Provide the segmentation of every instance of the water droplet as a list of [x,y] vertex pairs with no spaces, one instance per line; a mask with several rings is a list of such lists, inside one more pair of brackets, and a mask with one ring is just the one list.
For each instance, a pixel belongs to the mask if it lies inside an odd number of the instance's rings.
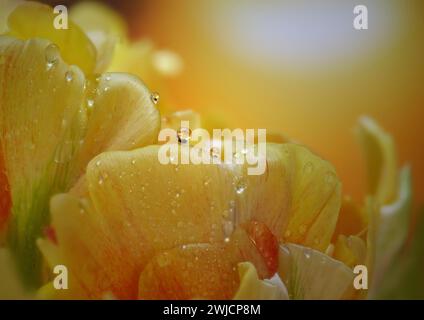
[[225,237],[224,241],[225,243],[229,243],[230,242],[230,238],[229,237]]
[[240,180],[236,183],[236,187],[235,189],[237,194],[241,195],[247,188],[246,182],[244,180]]
[[190,141],[191,137],[191,130],[188,128],[182,127],[177,131],[177,135],[179,143],[187,143]]
[[134,158],[131,162],[131,164],[134,164],[132,165],[136,164],[136,160]]
[[158,93],[157,92],[153,92],[151,95],[151,101],[156,105],[159,101],[160,97]]
[[69,70],[65,73],[65,79],[67,82],[71,82],[72,81],[74,76],[73,71]]
[[234,225],[232,221],[228,220],[227,220],[223,222],[223,232],[226,238],[227,237],[228,237],[233,233],[234,229]]
[[45,49],[45,58],[47,65],[47,69],[49,70],[57,63],[59,54],[58,51],[58,47],[54,44],[50,43]]
[[95,163],[98,168],[101,164],[101,161],[99,160],[97,161],[95,162],[97,163]]
[[101,185],[104,183],[103,177],[100,177],[98,181],[98,184]]
[[305,258],[309,259],[311,256],[311,254],[309,250],[307,250],[304,252]]
[[107,86],[105,86],[103,90],[105,92],[109,91],[110,88]]
[[105,79],[106,81],[110,81],[111,80],[111,76],[110,75],[106,75]]
[[213,147],[210,149],[210,153],[211,157],[216,158],[220,158],[221,156],[221,150],[219,148]]
[[91,108],[94,106],[94,100],[92,99],[87,99],[87,105],[90,109]]

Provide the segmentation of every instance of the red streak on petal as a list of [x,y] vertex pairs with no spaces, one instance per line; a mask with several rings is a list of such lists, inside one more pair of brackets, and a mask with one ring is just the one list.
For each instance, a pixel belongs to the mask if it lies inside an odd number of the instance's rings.
[[11,197],[8,179],[6,173],[4,162],[3,155],[4,154],[0,153],[0,231],[4,230],[5,227],[11,212]]
[[260,222],[256,221],[250,221],[245,227],[250,239],[255,245],[258,251],[263,258],[268,268],[269,274],[273,275],[277,272],[278,268],[278,240],[272,233],[266,225]]
[[51,226],[46,226],[43,230],[43,232],[46,238],[55,244],[57,244],[58,243],[55,229]]

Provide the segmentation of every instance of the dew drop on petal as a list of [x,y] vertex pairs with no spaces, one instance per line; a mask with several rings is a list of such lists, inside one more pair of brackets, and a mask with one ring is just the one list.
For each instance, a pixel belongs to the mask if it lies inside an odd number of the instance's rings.
[[238,181],[236,185],[236,189],[235,189],[237,194],[241,195],[247,188],[247,186],[245,182],[246,181],[241,180],[239,181]]
[[87,99],[87,105],[90,109],[91,108],[94,106],[94,100],[92,99]]
[[157,92],[153,92],[151,95],[151,101],[156,105],[159,101],[160,97],[158,93]]
[[58,52],[58,48],[55,44],[51,43],[45,49],[45,59],[47,64],[47,68],[48,70],[50,69],[57,63],[59,54]]
[[73,79],[74,75],[72,71],[70,70],[66,72],[65,75],[65,79],[67,82],[71,82]]
[[220,158],[221,156],[221,150],[219,148],[213,147],[210,149],[210,153],[211,157],[216,158]]
[[178,142],[180,143],[184,143],[184,144],[189,142],[191,138],[191,131],[189,128],[181,127],[177,132]]

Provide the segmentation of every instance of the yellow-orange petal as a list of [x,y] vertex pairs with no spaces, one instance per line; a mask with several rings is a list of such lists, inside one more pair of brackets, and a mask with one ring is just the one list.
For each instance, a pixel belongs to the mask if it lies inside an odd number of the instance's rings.
[[336,242],[339,235],[360,235],[365,234],[366,229],[368,225],[368,217],[365,210],[355,202],[349,197],[343,197],[339,215],[335,231],[332,238],[332,242]]
[[192,110],[181,110],[183,111],[178,111],[168,114],[164,115],[162,118],[161,129],[170,128],[175,130],[179,130],[181,126],[181,121],[188,121],[191,130],[198,129],[196,128],[201,128],[201,118],[200,114]]
[[365,242],[360,238],[356,236],[349,236],[339,235],[334,248],[333,258],[342,262],[351,268],[357,265],[364,265],[366,261],[367,250]]
[[78,66],[87,74],[93,73],[96,63],[96,48],[84,32],[74,23],[70,19],[68,22],[68,29],[56,29],[54,23],[56,16],[53,10],[50,6],[34,2],[23,2],[12,11],[8,18],[9,34],[21,39],[25,39],[39,38],[48,39],[59,47],[63,59],[69,64],[73,64]]
[[279,273],[281,278],[286,284],[289,294],[290,299],[317,299],[321,300],[334,299],[341,299],[351,297],[353,288],[353,281],[354,275],[351,269],[342,263],[318,251],[294,244],[288,244],[280,247],[280,260]]
[[9,29],[7,22],[9,14],[23,1],[21,0],[2,0],[0,4],[0,9],[1,7],[0,14],[0,34],[2,34],[6,33]]
[[397,190],[397,163],[395,147],[392,137],[387,133],[372,119],[368,117],[361,117],[356,131],[363,150],[367,166],[369,194],[375,197],[380,205],[389,203],[395,199]]
[[95,71],[96,73],[100,73],[106,71],[113,58],[115,52],[115,48],[118,43],[125,40],[127,31],[126,23],[117,13],[105,5],[99,2],[80,2],[73,6],[70,11],[70,17],[87,35],[95,46],[97,51],[97,55]]
[[42,228],[49,220],[48,202],[52,194],[67,191],[83,171],[89,160],[98,153],[106,150],[129,149],[152,143],[156,140],[160,124],[159,114],[150,98],[150,93],[140,81],[131,76],[123,74],[109,74],[87,82],[85,75],[78,67],[66,65],[55,46],[47,40],[35,39],[24,41],[8,36],[0,36],[0,85],[3,89],[0,93],[0,108],[2,117],[0,119],[2,153],[13,204],[9,243],[13,248],[23,274],[32,285],[38,286],[40,261],[35,241],[42,234]]
[[284,284],[280,280],[274,281],[274,279],[270,280],[262,280],[259,278],[254,265],[249,262],[243,262],[238,264],[238,269],[240,281],[240,285],[236,293],[233,298],[235,300],[288,300],[288,293],[286,288]]

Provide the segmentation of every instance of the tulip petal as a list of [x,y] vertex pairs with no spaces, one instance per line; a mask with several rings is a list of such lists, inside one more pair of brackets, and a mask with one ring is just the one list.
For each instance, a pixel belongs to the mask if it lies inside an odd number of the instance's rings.
[[336,229],[333,235],[332,241],[336,242],[340,234],[341,235],[360,235],[365,234],[368,224],[368,218],[366,210],[359,205],[355,202],[349,197],[343,197],[342,204],[340,210],[339,217],[337,222]]
[[400,171],[399,181],[400,183],[398,193],[397,200],[380,208],[375,209],[369,236],[369,264],[371,268],[372,280],[372,284],[369,294],[371,298],[377,295],[379,291],[381,283],[384,283],[387,271],[399,255],[407,240],[412,208],[412,198],[411,175],[409,167],[405,167]]
[[[285,195],[288,206],[287,208],[288,222],[286,227],[281,229],[280,233],[284,242],[298,243],[321,251],[325,251],[329,244],[335,228],[341,203],[341,185],[334,169],[330,163],[321,159],[304,147],[293,144],[283,144],[278,157],[280,157],[284,167],[284,177],[286,186],[280,189],[280,193],[289,192]],[[266,160],[270,161],[269,153]]]
[[[13,205],[12,210],[13,219],[10,228],[10,242],[20,260],[19,264],[28,281],[32,278],[31,274],[36,274],[39,261],[35,246],[35,240],[47,220],[48,214],[47,199],[51,193],[65,190],[71,170],[70,165],[80,141],[85,121],[82,105],[85,79],[81,71],[75,67],[68,67],[57,55],[54,67],[47,71],[45,53],[50,43],[44,40],[36,40],[22,41],[12,38],[0,36],[0,55],[5,58],[5,63],[0,66],[0,84],[3,89],[0,94],[0,102],[1,115],[0,122],[1,142],[7,176],[11,191]],[[72,81],[66,81],[66,74],[72,75]]]
[[333,258],[342,262],[351,268],[357,265],[364,265],[366,260],[367,250],[365,242],[360,238],[356,236],[351,236],[347,237],[343,235],[339,235],[334,249]]
[[322,300],[335,299],[339,299],[349,297],[353,289],[353,281],[354,275],[351,269],[342,263],[318,251],[294,244],[288,244],[280,247],[280,260],[279,273],[281,278],[286,285],[288,290],[290,299],[318,299]]
[[357,130],[357,134],[362,146],[366,160],[368,176],[369,192],[373,195],[380,205],[389,203],[395,199],[397,188],[397,165],[395,147],[392,137],[388,134],[372,119],[368,117],[361,117]]
[[238,263],[238,268],[240,280],[240,285],[238,290],[233,299],[236,300],[288,300],[288,295],[287,290],[284,284],[280,280],[277,282],[273,280],[260,280],[256,271],[255,267],[252,263],[248,262]]
[[201,128],[201,119],[199,114],[198,113],[191,110],[185,110],[181,111],[177,111],[170,114],[165,115],[162,119],[162,123],[161,127],[162,129],[166,128],[170,128],[175,130],[179,130],[181,127],[181,122],[184,121],[188,121],[191,130],[198,129],[196,128]]
[[8,17],[13,10],[20,4],[23,2],[20,0],[2,0],[1,4],[0,19],[0,34],[4,34],[4,33],[8,32],[9,28],[7,23]]
[[50,6],[34,2],[23,2],[8,16],[9,34],[23,40],[35,38],[40,38],[47,39],[56,44],[60,49],[61,54],[64,60],[69,64],[73,64],[79,66],[86,74],[90,74],[94,72],[96,61],[96,49],[85,33],[75,24],[69,20],[68,23],[68,29],[56,29],[54,22],[56,16],[53,10]]
[[116,44],[126,37],[127,30],[125,22],[118,14],[102,3],[96,2],[80,2],[72,7],[70,13],[70,18],[85,32],[97,49],[97,58],[95,72],[100,73],[106,71],[106,70],[113,58]]
[[[130,149],[155,142],[160,124],[159,114],[150,98],[150,93],[141,82],[134,77],[122,74],[109,74],[88,82],[79,68],[65,64],[56,49],[47,40],[37,39],[22,41],[12,37],[0,36],[0,55],[4,61],[0,66],[0,84],[3,89],[0,93],[0,133],[0,138],[5,167],[13,203],[9,242],[13,248],[28,285],[37,285],[40,263],[35,241],[41,234],[42,227],[49,220],[48,203],[51,194],[67,191],[84,170],[87,163],[94,155],[106,150]],[[46,61],[46,56],[55,58]]]
[[[51,209],[53,226],[56,231],[59,245],[69,268],[75,271],[81,285],[89,289],[89,296],[98,297],[109,291],[119,298],[130,298],[136,295],[135,280],[153,257],[166,250],[190,244],[206,243],[219,246],[226,238],[232,243],[235,257],[242,255],[236,262],[251,261],[257,269],[260,277],[268,277],[275,273],[277,261],[274,257],[278,252],[277,238],[281,238],[290,219],[305,214],[304,220],[298,219],[303,224],[307,224],[312,214],[314,218],[305,233],[306,237],[311,229],[313,239],[319,238],[322,244],[329,243],[338,211],[337,205],[326,205],[311,196],[308,201],[318,201],[309,205],[313,213],[300,211],[299,204],[290,198],[295,193],[302,194],[296,179],[302,179],[303,175],[298,173],[298,158],[303,156],[321,166],[324,174],[333,169],[327,163],[312,155],[306,148],[295,145],[278,145],[270,144],[267,148],[267,170],[263,175],[251,176],[247,174],[247,164],[171,164],[164,165],[159,162],[158,155],[162,146],[150,146],[130,151],[115,151],[102,153],[89,162],[85,176],[69,194],[53,197]],[[336,197],[337,179],[329,181],[325,176],[313,179],[327,185],[318,190],[331,199]],[[176,143],[179,158],[184,156],[187,149]],[[322,230],[319,234],[314,231],[317,226]],[[86,261],[82,269],[80,261]]]
[[216,246],[208,244],[199,244],[195,245],[187,245],[169,250],[163,252],[153,258],[140,275],[139,288],[139,297],[142,299],[230,299],[238,286],[238,276],[232,260],[225,252],[225,248],[221,246]]

